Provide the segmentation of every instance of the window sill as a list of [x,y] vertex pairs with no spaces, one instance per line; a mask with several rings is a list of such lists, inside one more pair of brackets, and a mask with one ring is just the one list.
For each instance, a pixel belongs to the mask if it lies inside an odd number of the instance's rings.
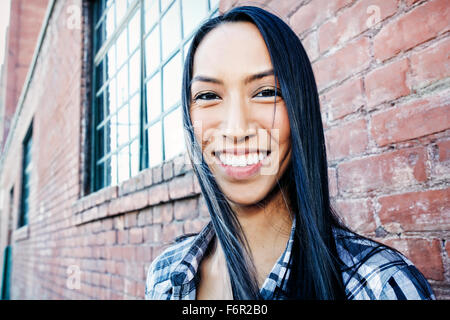
[[[96,220],[125,213],[143,209],[146,207],[176,199],[200,193],[200,189],[196,183],[191,165],[188,158],[187,154],[182,154],[172,159],[167,161],[158,166],[144,170],[137,175],[125,181],[118,185],[107,187],[97,191],[75,201],[72,206],[72,225],[81,225]],[[181,188],[182,185],[186,187]]]
[[13,234],[13,238],[14,242],[17,242],[28,239],[29,237],[29,227],[30,226],[26,225],[14,230]]

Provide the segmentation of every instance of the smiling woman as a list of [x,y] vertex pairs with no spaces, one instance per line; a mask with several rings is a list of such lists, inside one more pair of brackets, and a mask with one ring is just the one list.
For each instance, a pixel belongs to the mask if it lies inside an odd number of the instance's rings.
[[189,155],[212,221],[196,236],[184,238],[157,257],[148,270],[146,297],[150,299],[430,299],[435,298],[426,280],[410,261],[397,251],[353,233],[340,222],[330,205],[326,154],[318,94],[311,65],[300,41],[292,30],[279,18],[260,8],[246,6],[235,8],[227,13],[209,20],[202,25],[193,38],[184,67],[182,100],[183,120]]

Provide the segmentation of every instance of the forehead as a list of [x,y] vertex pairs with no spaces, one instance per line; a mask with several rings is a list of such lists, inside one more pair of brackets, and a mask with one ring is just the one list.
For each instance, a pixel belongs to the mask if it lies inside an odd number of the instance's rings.
[[269,53],[263,38],[258,29],[255,25],[249,22],[228,22],[217,27],[208,33],[199,45],[194,56],[193,71],[194,76],[196,73],[206,74],[216,73],[214,74],[246,73],[270,69],[272,66]]

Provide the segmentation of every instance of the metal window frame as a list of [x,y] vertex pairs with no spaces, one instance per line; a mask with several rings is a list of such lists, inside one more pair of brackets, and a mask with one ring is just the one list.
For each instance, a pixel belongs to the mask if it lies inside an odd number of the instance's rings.
[[[32,142],[33,124],[32,122],[23,140],[22,145],[22,159],[21,182],[20,207],[17,227],[19,228],[28,225],[29,203],[31,190],[30,188],[31,172],[26,172],[29,166],[32,165],[32,148],[33,144]],[[28,187],[28,193],[29,194],[25,195],[25,187]],[[25,201],[28,205],[27,209],[25,211]]]
[[[196,27],[188,35],[184,34],[183,0],[173,0],[161,11],[161,4],[162,0],[158,0],[159,9],[158,18],[154,25],[146,32],[145,27],[145,0],[132,0],[121,21],[117,21],[117,12],[114,13],[115,27],[113,32],[104,42],[99,49],[97,45],[97,30],[102,23],[106,23],[106,14],[111,7],[109,4],[101,14],[97,10],[104,10],[102,3],[106,0],[97,0],[93,6],[93,24],[92,41],[94,50],[92,74],[93,84],[92,104],[91,147],[91,191],[96,191],[110,185],[115,185],[118,181],[109,181],[107,175],[108,169],[104,166],[101,174],[96,166],[100,163],[108,164],[108,158],[117,157],[116,176],[119,181],[118,155],[125,148],[130,148],[135,141],[139,139],[138,172],[149,167],[149,158],[151,154],[148,144],[148,130],[152,125],[161,122],[162,163],[168,160],[166,154],[164,119],[174,111],[181,106],[181,100],[176,101],[173,105],[164,110],[164,79],[163,68],[179,53],[181,57],[182,68],[185,60],[185,46],[192,38],[196,31]],[[101,158],[98,158],[99,135],[97,129],[105,128],[108,123],[122,108],[126,107],[136,94],[139,94],[139,132],[137,137],[131,137],[130,126],[128,127],[129,133],[129,140],[121,145],[116,144],[116,149],[106,153],[106,143],[103,144],[104,151]],[[139,89],[130,97],[129,87],[126,101],[119,106],[118,101],[114,114],[109,114],[98,122],[98,108],[96,100],[99,95],[104,95],[103,108],[104,117],[106,108],[105,101],[106,90],[112,79],[116,79],[119,72],[128,63],[138,49],[140,52],[140,74]],[[104,61],[110,47],[116,44],[119,37],[134,17],[137,11],[140,11],[140,38],[139,45],[130,52],[121,66],[116,66],[113,77],[106,79],[105,71],[106,65],[102,70],[102,85],[97,89],[97,77],[96,70],[98,65]],[[180,29],[181,40],[169,54],[163,57],[163,44],[161,22],[167,13],[175,5],[179,5]],[[147,83],[160,72],[161,113],[155,118],[148,122],[147,111]],[[158,66],[147,76],[145,63],[146,57],[145,42],[155,27],[159,27],[159,40],[160,60]],[[206,0],[207,14],[200,23],[218,13],[218,1]],[[133,177],[132,166],[133,168],[131,153],[128,158],[129,177]],[[127,38],[128,47],[130,39],[128,33]],[[128,108],[128,117],[130,120],[130,108]],[[131,73],[128,71],[128,81]],[[117,59],[117,52],[114,57]],[[96,20],[99,15],[100,19]]]

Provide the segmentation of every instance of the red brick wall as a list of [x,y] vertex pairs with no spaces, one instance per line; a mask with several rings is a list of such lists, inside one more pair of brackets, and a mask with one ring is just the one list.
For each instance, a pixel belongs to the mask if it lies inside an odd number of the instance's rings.
[[[265,6],[284,18],[298,34],[312,60],[320,91],[329,155],[330,188],[334,203],[350,226],[360,232],[396,247],[409,256],[430,281],[439,298],[450,298],[449,235],[450,224],[448,180],[450,175],[448,100],[449,67],[448,50],[449,9],[445,1],[366,1],[362,0],[322,1],[244,1],[243,3]],[[183,155],[158,167],[146,170],[121,184],[84,196],[86,160],[82,151],[86,149],[86,85],[89,75],[84,61],[90,60],[86,29],[67,28],[68,5],[82,6],[82,0],[56,1],[35,70],[10,147],[4,156],[0,176],[3,207],[0,228],[0,250],[6,245],[6,214],[12,212],[16,226],[19,202],[21,143],[33,118],[33,164],[31,206],[28,228],[15,230],[13,234],[13,259],[12,298],[71,299],[143,299],[146,271],[151,261],[179,234],[199,231],[209,218],[195,176]],[[12,211],[6,200],[12,185],[16,191]],[[239,2],[221,0],[221,12]]]
[[34,51],[44,15],[49,0],[36,0],[32,1],[20,0],[11,0],[10,24],[7,36],[7,48],[4,65],[6,76],[8,79],[6,87],[6,94],[4,98],[4,102],[5,106],[3,123],[0,128],[4,129],[1,135],[4,139],[0,143],[0,150],[2,150],[9,130],[10,122],[14,114],[28,70]]

